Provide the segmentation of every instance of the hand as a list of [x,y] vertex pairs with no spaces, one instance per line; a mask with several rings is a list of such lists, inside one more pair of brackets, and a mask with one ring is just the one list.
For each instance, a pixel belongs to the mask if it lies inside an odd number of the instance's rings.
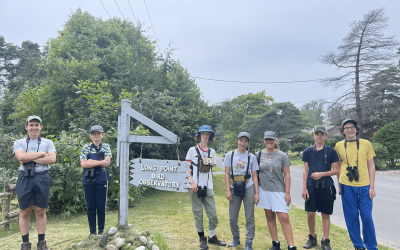
[[369,195],[370,199],[373,199],[376,195],[374,188],[370,188],[369,191]]
[[41,158],[42,157],[43,158],[48,156],[49,155],[45,152],[41,152],[42,154]]
[[104,167],[109,167],[111,162],[107,160],[102,160],[101,162],[101,166]]
[[341,195],[341,191],[340,184],[338,186],[338,194]]
[[231,191],[227,191],[226,196],[226,197],[229,201],[233,201],[233,197]]
[[291,203],[291,197],[289,193],[285,193],[285,196],[286,206],[289,206]]
[[193,192],[197,192],[198,190],[197,183],[194,182],[194,180],[191,184],[191,188]]
[[311,174],[311,176],[314,180],[318,180],[323,177],[323,173],[321,172],[315,172]]
[[303,199],[307,202],[309,195],[307,188],[303,188],[302,195]]
[[259,194],[255,194],[254,199],[254,203],[257,204],[258,204],[260,199],[259,198]]

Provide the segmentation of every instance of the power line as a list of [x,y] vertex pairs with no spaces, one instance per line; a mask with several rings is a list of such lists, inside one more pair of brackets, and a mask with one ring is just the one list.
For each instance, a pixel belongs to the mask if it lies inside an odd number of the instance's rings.
[[103,7],[107,13],[110,19],[111,19],[111,17],[104,5],[101,0],[100,1],[103,6]]
[[148,16],[152,27],[153,33],[155,37],[156,41],[157,40],[156,36],[152,23],[149,13],[146,3],[146,1],[144,0],[144,2]]
[[137,21],[133,11],[132,7],[129,0],[128,1],[128,2],[130,6],[131,11],[135,20],[136,23]]
[[124,15],[122,14],[121,10],[118,5],[116,1],[116,0],[113,1],[116,3],[116,4],[120,12],[124,19],[125,19]]
[[324,79],[305,80],[292,81],[288,81],[282,82],[284,81],[270,82],[247,82],[243,81],[229,80],[213,79],[200,77],[189,76],[192,78],[204,80],[213,81],[227,82],[238,83],[249,83],[264,84],[268,84],[285,83],[301,83],[310,82],[314,82],[319,81]]

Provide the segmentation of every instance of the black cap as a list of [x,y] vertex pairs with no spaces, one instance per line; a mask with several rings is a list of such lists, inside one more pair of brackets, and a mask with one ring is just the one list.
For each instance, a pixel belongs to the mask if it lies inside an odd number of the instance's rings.
[[357,122],[355,120],[351,119],[347,119],[343,120],[343,121],[341,125],[342,127],[346,124],[349,123],[353,123],[355,127],[356,125],[357,127]]

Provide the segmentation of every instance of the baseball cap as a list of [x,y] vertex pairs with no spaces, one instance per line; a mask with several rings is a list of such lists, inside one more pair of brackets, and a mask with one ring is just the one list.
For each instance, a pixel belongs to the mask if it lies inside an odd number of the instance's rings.
[[341,127],[342,126],[343,126],[348,123],[353,123],[355,127],[356,125],[357,127],[357,122],[355,120],[351,119],[347,119],[343,120]]
[[250,134],[247,132],[240,132],[238,135],[237,139],[241,138],[242,137],[247,137],[250,142]]
[[34,120],[38,120],[41,124],[42,122],[42,121],[40,117],[35,115],[31,115],[33,116],[29,116],[26,121],[27,122]]
[[94,125],[96,126],[92,126],[89,133],[91,133],[95,131],[97,131],[103,133],[104,133],[104,132],[103,128],[99,125]]
[[324,133],[327,133],[326,127],[323,125],[316,125],[313,130],[313,134],[314,133],[318,131],[320,131]]
[[270,138],[276,140],[276,136],[275,132],[271,131],[266,131],[264,134],[264,139]]

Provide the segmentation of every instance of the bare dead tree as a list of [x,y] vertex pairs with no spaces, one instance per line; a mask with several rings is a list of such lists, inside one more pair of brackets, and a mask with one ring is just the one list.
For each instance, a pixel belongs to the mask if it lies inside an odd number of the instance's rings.
[[359,123],[361,128],[360,137],[363,137],[363,122],[361,100],[365,91],[367,82],[371,81],[374,75],[383,70],[394,66],[397,55],[395,50],[399,45],[394,36],[385,36],[383,32],[388,26],[389,18],[385,16],[385,8],[379,8],[368,12],[361,20],[350,23],[350,30],[347,36],[343,40],[343,44],[338,47],[337,51],[326,53],[318,59],[325,64],[336,66],[338,71],[344,71],[344,74],[336,77],[326,78],[320,81],[325,86],[333,86],[335,90],[339,89],[344,89],[345,93],[340,97],[333,101],[333,107],[340,102],[342,106],[353,106],[355,109],[356,118]]

